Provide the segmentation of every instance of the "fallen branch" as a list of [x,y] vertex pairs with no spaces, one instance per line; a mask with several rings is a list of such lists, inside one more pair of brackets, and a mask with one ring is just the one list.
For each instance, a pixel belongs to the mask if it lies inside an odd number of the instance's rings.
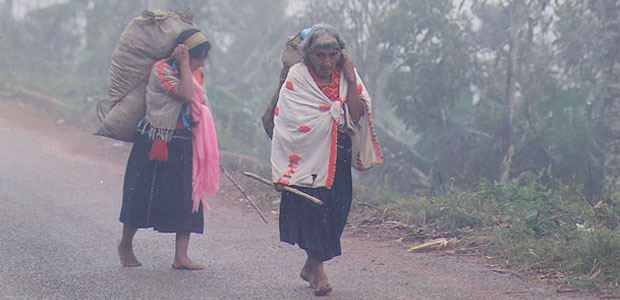
[[494,268],[496,269],[492,269],[491,271],[502,274],[507,274],[512,275],[521,279],[523,279],[523,277],[515,272],[514,272],[510,270],[498,268]]
[[268,222],[260,210],[256,205],[246,193],[242,187],[235,181],[225,168],[220,165],[220,168],[230,181],[237,187],[244,197],[248,200],[255,210],[258,213],[265,223],[269,223]]
[[479,246],[468,248],[457,249],[456,252],[466,252],[470,251],[477,250],[483,247],[483,245],[479,245]]
[[420,252],[438,249],[446,247],[452,247],[456,245],[457,241],[456,237],[449,240],[448,240],[444,238],[439,238],[417,246],[412,247],[406,251],[409,253],[412,252]]
[[[317,204],[321,205],[324,203],[319,199],[310,195],[288,186],[283,186],[284,190],[295,194],[303,197],[312,201]],[[266,184],[271,186],[275,185],[270,181],[255,174],[248,172],[243,172],[243,174]]]
[[503,269],[496,268],[491,270],[494,272],[495,272],[503,274],[509,274],[511,271]]
[[559,288],[558,290],[557,288],[557,293],[570,293],[577,292],[580,290],[576,288]]
[[503,293],[507,295],[514,294],[521,294],[528,293],[528,291],[522,290],[517,290],[513,291],[508,291]]

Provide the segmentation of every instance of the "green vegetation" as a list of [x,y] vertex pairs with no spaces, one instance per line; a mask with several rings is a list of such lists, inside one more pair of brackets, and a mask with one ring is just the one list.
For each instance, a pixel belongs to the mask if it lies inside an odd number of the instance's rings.
[[539,178],[532,173],[506,185],[483,181],[472,188],[462,191],[447,184],[444,191],[435,195],[419,194],[395,198],[392,193],[383,191],[372,197],[362,200],[375,207],[376,217],[385,222],[394,221],[401,222],[413,230],[412,235],[417,235],[420,228],[425,228],[427,238],[454,237],[459,239],[460,248],[476,248],[480,254],[493,257],[495,261],[546,278],[553,275],[556,280],[589,290],[595,290],[605,294],[616,295],[620,292],[620,200],[618,193],[596,203],[589,202],[579,187],[563,185],[558,182],[545,186],[538,184]]
[[[615,0],[580,1],[516,0],[505,1],[393,0],[311,0],[293,15],[286,15],[287,0],[169,1],[167,9],[178,10],[192,4],[196,22],[214,43],[205,74],[221,149],[259,173],[268,169],[269,141],[260,125],[260,118],[278,82],[281,49],[287,37],[317,22],[331,23],[341,32],[357,68],[373,98],[375,125],[386,163],[357,176],[359,202],[376,208],[381,220],[398,220],[434,236],[459,237],[464,244],[477,244],[486,255],[509,260],[512,267],[521,266],[536,272],[562,274],[547,276],[580,287],[618,294],[620,273],[620,192],[619,125],[620,89],[618,83],[620,58],[620,33],[616,28],[620,7]],[[73,0],[34,9],[21,19],[11,15],[14,0],[3,0],[0,45],[0,90],[14,95],[23,87],[64,101],[81,112],[94,116],[96,100],[106,96],[108,61],[125,24],[146,7],[148,1]]]

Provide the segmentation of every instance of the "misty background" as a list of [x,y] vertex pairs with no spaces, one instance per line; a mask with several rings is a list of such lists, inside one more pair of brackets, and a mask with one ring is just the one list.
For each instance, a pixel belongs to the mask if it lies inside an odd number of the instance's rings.
[[99,98],[105,97],[110,56],[125,25],[147,7],[179,11],[190,5],[194,10],[196,23],[207,35],[214,46],[205,73],[223,150],[250,156],[268,164],[269,142],[261,127],[260,117],[278,83],[281,50],[288,37],[318,22],[330,23],[342,32],[351,55],[373,98],[376,130],[384,151],[385,163],[360,177],[361,182],[391,191],[409,193],[416,189],[436,189],[448,183],[468,187],[482,179],[503,182],[525,177],[548,185],[554,180],[580,187],[586,197],[597,198],[618,175],[618,87],[608,78],[617,78],[620,70],[607,68],[618,62],[617,43],[607,42],[619,32],[605,32],[605,23],[614,21],[605,5],[617,5],[615,1],[535,0],[494,1],[350,0],[343,1],[325,0],[299,1],[273,0],[190,1],[2,0],[1,48],[1,88],[25,87],[57,98],[82,111],[93,111]]
[[256,172],[270,178],[269,156],[270,142],[262,127],[260,119],[279,82],[281,51],[288,37],[318,22],[336,26],[373,100],[373,122],[386,162],[365,172],[356,173],[354,211],[372,215],[364,222],[411,231],[417,240],[442,236],[470,237],[469,244],[510,261],[529,265],[538,270],[550,268],[585,282],[584,286],[620,291],[620,195],[617,182],[620,177],[620,2],[615,0],[257,0],[131,0],[0,0],[0,99],[21,99],[24,90],[59,99],[67,107],[49,112],[67,119],[77,118],[97,128],[96,106],[100,98],[107,98],[108,70],[112,53],[125,26],[145,9],[182,10],[191,5],[195,22],[209,38],[213,47],[205,69],[207,92],[211,102],[221,151],[230,160],[221,162],[230,169]]

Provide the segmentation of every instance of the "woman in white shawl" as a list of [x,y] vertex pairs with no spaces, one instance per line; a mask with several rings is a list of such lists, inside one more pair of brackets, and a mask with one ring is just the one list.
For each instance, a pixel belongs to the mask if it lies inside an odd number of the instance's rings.
[[370,98],[348,55],[343,52],[345,45],[337,31],[329,25],[319,24],[313,26],[302,44],[304,55],[303,61],[291,67],[281,91],[275,112],[271,159],[273,180],[277,190],[282,191],[282,185],[291,186],[324,201],[322,205],[318,205],[292,193],[284,191],[282,195],[279,224],[281,241],[297,245],[307,253],[307,259],[299,275],[309,283],[317,296],[325,295],[332,291],[323,267],[323,262],[341,254],[340,240],[350,208],[352,197],[351,165],[360,170],[365,170],[382,161],[379,145],[374,134],[370,119],[371,111]]

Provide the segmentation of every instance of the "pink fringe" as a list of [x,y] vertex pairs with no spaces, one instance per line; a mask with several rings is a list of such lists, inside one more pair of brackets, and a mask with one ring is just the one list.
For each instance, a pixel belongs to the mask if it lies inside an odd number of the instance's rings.
[[204,91],[201,85],[194,78],[194,100],[191,105],[191,111],[193,119],[198,123],[192,128],[193,136],[193,159],[192,188],[193,212],[197,212],[201,201],[203,205],[204,211],[208,211],[210,208],[206,200],[206,196],[214,196],[219,188],[219,176],[220,172],[219,157],[216,133],[212,115],[210,109],[202,103]]

